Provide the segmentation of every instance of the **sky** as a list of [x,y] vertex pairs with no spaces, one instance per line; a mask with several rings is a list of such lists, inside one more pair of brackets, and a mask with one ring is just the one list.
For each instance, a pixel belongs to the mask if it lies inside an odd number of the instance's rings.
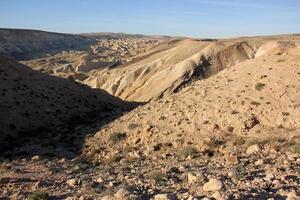
[[106,32],[116,32],[135,33],[153,35],[162,35],[183,36],[207,38],[225,38],[238,36],[279,34],[292,33],[300,33],[300,0],[0,0],[0,28],[15,28],[34,29],[58,32],[69,33]]

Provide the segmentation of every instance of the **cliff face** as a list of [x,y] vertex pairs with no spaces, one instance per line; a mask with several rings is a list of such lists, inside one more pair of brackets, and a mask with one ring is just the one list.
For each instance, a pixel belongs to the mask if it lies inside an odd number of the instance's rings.
[[56,33],[47,32],[41,31],[29,30],[7,29],[0,29],[0,52],[7,54],[13,57],[18,60],[27,60],[45,56],[48,54],[54,54],[62,51],[73,50],[82,50],[87,48],[87,47],[95,42],[95,40],[85,36],[80,35],[76,35]]

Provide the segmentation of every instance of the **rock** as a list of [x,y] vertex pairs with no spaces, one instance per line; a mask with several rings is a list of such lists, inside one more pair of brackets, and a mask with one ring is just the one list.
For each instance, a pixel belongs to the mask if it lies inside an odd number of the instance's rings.
[[197,182],[198,178],[197,176],[191,173],[187,173],[189,174],[187,176],[188,184],[192,184],[196,182]]
[[30,159],[33,161],[37,161],[41,160],[41,157],[38,155],[34,156]]
[[233,179],[238,179],[239,174],[238,174],[237,170],[233,169],[229,171],[227,175],[229,175],[227,176]]
[[177,196],[174,194],[158,194],[154,196],[154,200],[177,200]]
[[115,197],[122,199],[127,197],[130,196],[130,192],[122,188],[123,189],[118,190],[118,191],[115,195]]
[[239,162],[239,160],[237,156],[235,155],[228,155],[226,158],[227,163],[231,165],[237,165]]
[[291,192],[287,194],[287,196],[286,200],[299,200],[300,198],[300,196],[297,196],[295,192]]
[[247,154],[249,155],[257,153],[261,151],[261,147],[257,144],[255,144],[250,146],[249,146],[246,151]]
[[275,178],[274,174],[272,173],[267,173],[265,178],[263,179],[268,180],[269,180],[269,181]]
[[71,187],[75,187],[80,184],[81,181],[77,179],[73,178],[74,179],[67,180],[67,184],[71,186]]
[[64,200],[76,200],[76,198],[72,197],[68,197]]
[[107,187],[111,188],[115,185],[114,184],[111,180],[107,185]]
[[203,187],[203,190],[206,191],[218,191],[222,189],[223,185],[221,181],[217,179],[210,179],[209,182],[205,183]]
[[219,191],[216,191],[212,196],[214,199],[219,200],[224,200],[226,199],[222,197]]
[[107,195],[103,197],[102,196],[101,200],[114,200],[114,197],[110,195]]
[[98,178],[97,178],[96,182],[99,183],[103,183],[105,181],[100,177]]
[[263,165],[264,164],[264,160],[262,159],[258,159],[257,162],[256,160],[254,164],[257,166]]

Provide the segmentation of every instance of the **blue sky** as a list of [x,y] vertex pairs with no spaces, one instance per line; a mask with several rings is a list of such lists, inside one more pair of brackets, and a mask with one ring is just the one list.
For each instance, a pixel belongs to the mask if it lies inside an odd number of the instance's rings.
[[261,35],[285,33],[293,33],[300,32],[300,0],[0,0],[0,27],[5,28],[17,28],[36,29],[60,32],[72,33],[95,32],[119,32],[151,34],[176,35],[198,37],[230,37],[246,35]]

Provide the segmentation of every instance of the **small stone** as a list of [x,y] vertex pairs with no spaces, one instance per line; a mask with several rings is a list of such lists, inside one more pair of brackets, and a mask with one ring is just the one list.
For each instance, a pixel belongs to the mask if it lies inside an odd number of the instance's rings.
[[192,184],[198,181],[198,177],[195,175],[191,173],[188,173],[187,177],[188,183],[188,184]]
[[223,185],[221,181],[217,179],[210,179],[209,182],[205,183],[203,187],[203,190],[206,191],[218,191],[222,189]]
[[99,183],[103,183],[105,181],[100,177],[98,178],[97,178],[96,182]]
[[230,155],[226,157],[226,160],[228,164],[233,165],[237,165],[239,162],[239,160],[237,156],[235,155]]
[[256,160],[254,164],[257,166],[263,165],[264,164],[264,160],[262,159],[258,159],[257,162]]
[[73,178],[74,179],[67,180],[67,184],[71,186],[71,187],[75,187],[80,184],[80,180]]
[[256,144],[249,146],[246,151],[246,153],[250,155],[253,154],[257,153],[261,151],[261,147],[257,144]]
[[107,195],[103,197],[102,196],[101,200],[114,200],[114,197],[110,195]]
[[233,169],[228,172],[228,177],[232,178],[233,179],[238,179],[238,174],[237,170]]
[[120,198],[125,198],[129,196],[130,196],[130,195],[129,191],[126,190],[122,188],[123,189],[118,190],[118,191],[115,195],[115,197],[119,198],[122,199]]
[[158,194],[154,196],[154,200],[177,200],[177,199],[176,195],[172,194]]
[[300,196],[297,196],[295,192],[294,191],[289,193],[288,192],[286,200],[299,200],[300,198]]
[[112,188],[114,185],[115,184],[111,181],[110,181],[107,186],[110,188]]
[[265,179],[266,180],[271,180],[275,178],[274,174],[272,173],[267,173]]
[[38,161],[42,158],[38,155],[34,156],[30,159],[33,161]]
[[225,200],[221,195],[219,191],[216,191],[212,196],[214,199],[219,200]]

